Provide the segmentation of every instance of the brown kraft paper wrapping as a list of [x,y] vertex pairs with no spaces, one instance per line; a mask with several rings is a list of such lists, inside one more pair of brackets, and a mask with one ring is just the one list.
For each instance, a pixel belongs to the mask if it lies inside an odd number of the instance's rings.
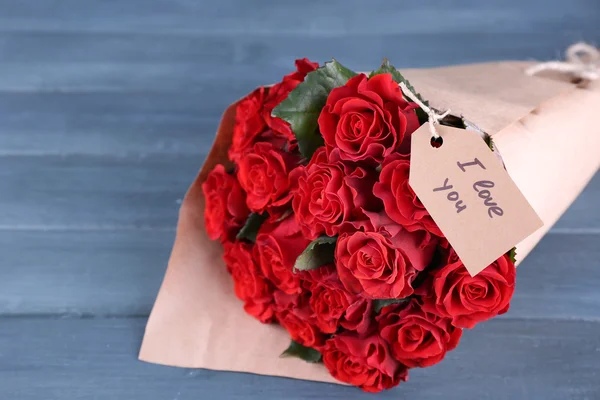
[[[591,144],[600,139],[600,129],[595,115],[600,108],[600,82],[595,82],[582,89],[563,80],[527,76],[523,70],[530,64],[519,62],[499,62],[482,64],[402,71],[416,89],[438,109],[450,108],[455,115],[462,115],[492,135],[511,177],[542,220],[545,225],[517,246],[518,262],[525,257],[576,198],[600,166],[600,147]],[[296,358],[279,358],[280,353],[289,345],[289,334],[279,326],[262,324],[245,313],[241,303],[234,295],[232,281],[221,258],[222,252],[220,243],[209,240],[204,230],[202,182],[215,164],[227,162],[226,152],[231,140],[235,109],[235,103],[224,112],[213,147],[198,176],[192,184],[181,206],[175,241],[165,277],[147,325],[139,356],[142,361],[182,367],[245,372],[327,382],[336,382],[321,364],[310,364]]]

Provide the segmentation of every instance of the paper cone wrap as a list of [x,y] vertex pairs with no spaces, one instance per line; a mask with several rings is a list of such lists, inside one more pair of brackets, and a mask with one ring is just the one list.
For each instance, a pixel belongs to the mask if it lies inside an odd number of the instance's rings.
[[[600,131],[597,114],[600,109],[600,81],[581,87],[555,77],[530,77],[523,72],[529,63],[513,62],[501,62],[428,69],[414,69],[402,71],[416,89],[437,109],[451,109],[453,114],[462,115],[491,135],[499,150],[509,174],[544,222],[544,226],[517,246],[518,262],[522,261],[576,198],[600,166]],[[336,382],[322,365],[308,363],[299,359],[278,357],[290,342],[289,334],[279,326],[262,324],[244,312],[242,302],[234,296],[232,280],[222,260],[222,245],[218,242],[209,240],[204,228],[204,202],[201,184],[216,164],[227,164],[227,151],[231,142],[236,104],[232,104],[224,113],[212,148],[199,174],[191,186],[181,206],[175,241],[165,277],[148,322],[139,356],[142,361],[181,367],[247,372],[317,381]]]

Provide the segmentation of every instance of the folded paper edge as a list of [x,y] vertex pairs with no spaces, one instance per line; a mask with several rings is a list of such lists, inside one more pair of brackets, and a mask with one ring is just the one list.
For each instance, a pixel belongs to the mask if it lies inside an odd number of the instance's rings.
[[[177,243],[183,213],[193,212],[197,214],[197,208],[193,211],[185,205],[198,196],[202,196],[200,185],[215,165],[227,159],[227,152],[232,134],[235,117],[235,108],[238,102],[235,102],[227,108],[223,114],[213,145],[205,162],[185,195],[184,200],[180,209],[175,240]],[[145,352],[145,344],[148,339],[148,335],[153,334],[149,330],[151,320],[152,320],[156,305],[161,299],[161,294],[164,290],[165,279],[163,278],[155,304],[150,314],[146,327],[139,354],[139,360],[151,363],[181,367],[192,368],[199,368],[191,363],[187,365],[180,364],[166,363],[157,358],[155,354],[151,355]],[[564,212],[594,175],[595,171],[590,173],[578,192],[572,196],[571,200],[563,209],[560,214]],[[517,124],[525,118],[533,113],[548,102],[559,96],[559,94],[543,103],[540,107],[534,108],[526,115],[513,124]],[[543,232],[535,242],[536,243],[540,240],[544,233],[551,228],[555,221],[548,226],[542,227]],[[233,372],[262,373],[248,370],[236,370]],[[502,137],[502,132],[506,131],[507,127],[493,136],[500,138]],[[208,368],[223,371],[232,371],[225,368]],[[286,375],[276,375],[296,379],[304,379]],[[533,248],[533,244],[530,248],[526,250],[525,255]],[[203,218],[202,215],[195,215],[194,218]],[[168,263],[170,265],[173,254],[172,252]],[[480,63],[483,64],[503,64],[501,63]],[[519,262],[525,257],[520,255]],[[168,268],[165,277],[168,275]],[[340,383],[332,380],[331,382]]]
[[[568,183],[567,195],[560,198],[560,204],[554,203],[551,214],[542,209],[538,196],[541,194],[548,197],[549,201],[553,201],[551,187],[533,194],[531,189],[536,182],[531,176],[527,177],[529,182],[519,178],[523,172],[530,172],[533,168],[523,168],[523,164],[527,163],[532,164],[536,162],[528,155],[534,153],[524,144],[526,140],[529,144],[533,142],[558,140],[566,138],[549,137],[543,138],[540,133],[535,134],[527,127],[545,116],[549,118],[556,112],[563,110],[567,104],[575,105],[569,114],[573,119],[584,124],[586,120],[585,108],[579,108],[579,97],[591,96],[600,109],[600,91],[592,91],[583,86],[571,85],[571,89],[548,99],[514,122],[492,136],[495,144],[503,156],[507,170],[527,199],[531,202],[535,210],[542,218],[544,225],[516,246],[518,266],[575,201],[595,175],[600,167],[600,152],[597,147],[587,145],[587,136],[583,134],[569,136],[569,140],[562,140],[561,146],[545,146],[543,162],[539,162],[541,167],[549,168],[551,163],[556,164],[555,160],[561,159],[561,165],[565,165],[562,170],[567,169],[566,165],[570,165],[570,179],[562,181]],[[545,177],[552,177],[559,181],[560,174],[546,173]],[[521,139],[521,145],[516,144],[517,139]],[[563,132],[554,132],[555,137]],[[540,181],[542,177],[541,173],[536,180]],[[541,77],[531,77],[537,79],[549,79]],[[515,139],[516,134],[521,137]],[[516,166],[511,160],[515,160]]]

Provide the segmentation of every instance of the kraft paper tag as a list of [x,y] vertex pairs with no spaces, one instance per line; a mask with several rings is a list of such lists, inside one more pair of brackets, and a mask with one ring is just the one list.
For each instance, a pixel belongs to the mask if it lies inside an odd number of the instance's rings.
[[427,123],[412,134],[410,174],[409,183],[425,207],[455,250],[472,277],[481,271],[543,225],[541,220],[510,177],[499,160],[476,132],[439,125],[435,126],[444,143],[438,148],[431,146],[431,134]]

